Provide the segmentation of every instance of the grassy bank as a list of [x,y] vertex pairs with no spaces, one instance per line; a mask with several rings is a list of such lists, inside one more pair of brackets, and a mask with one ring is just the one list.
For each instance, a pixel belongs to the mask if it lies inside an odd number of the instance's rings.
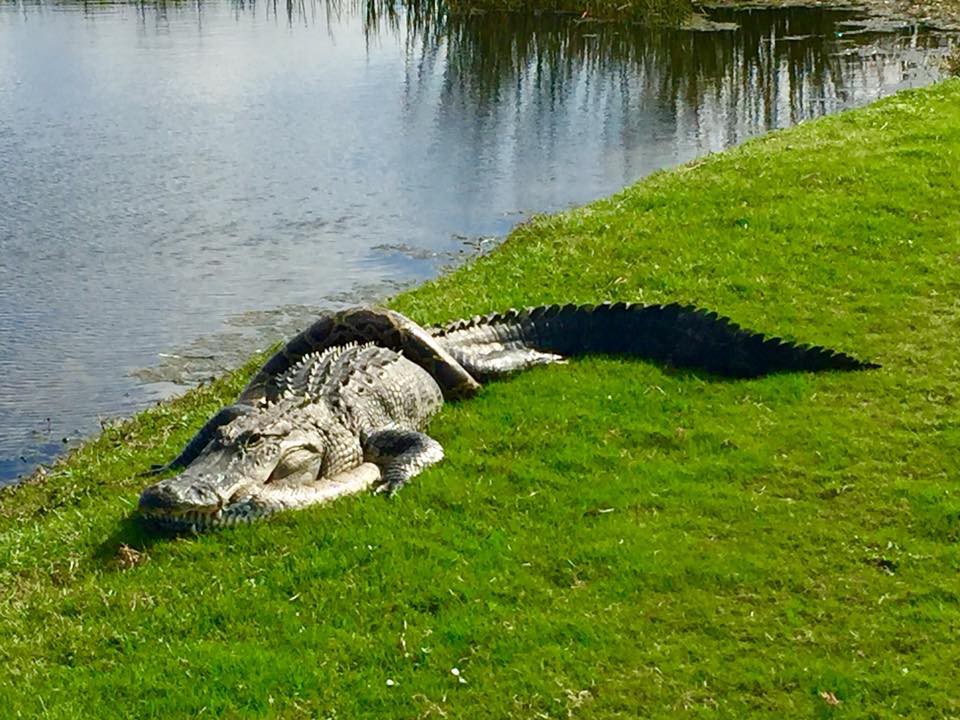
[[492,385],[477,399],[446,408],[430,427],[449,456],[392,501],[364,496],[254,526],[178,540],[152,539],[130,519],[142,481],[134,473],[172,456],[196,427],[243,383],[241,373],[112,428],[41,481],[0,496],[0,701],[4,717],[667,717],[957,717],[956,667],[960,666],[960,461],[960,363],[956,349],[960,301],[960,82],[954,81],[774,135],[650,179],[610,199],[518,228],[502,248],[466,268],[397,298],[393,305],[426,323],[515,305],[605,299],[697,302],[759,329],[828,345],[882,362],[883,370],[854,374],[787,375],[754,381],[725,381],[627,360],[593,359],[537,370]]

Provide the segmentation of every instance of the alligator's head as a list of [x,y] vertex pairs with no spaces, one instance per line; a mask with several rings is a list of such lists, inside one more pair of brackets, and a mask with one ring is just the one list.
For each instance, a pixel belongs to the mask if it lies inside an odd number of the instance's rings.
[[251,521],[289,507],[298,486],[314,482],[319,476],[325,457],[325,440],[309,413],[273,406],[242,416],[219,428],[217,436],[197,458],[180,474],[149,486],[141,493],[139,505],[142,516],[171,529],[196,530]]

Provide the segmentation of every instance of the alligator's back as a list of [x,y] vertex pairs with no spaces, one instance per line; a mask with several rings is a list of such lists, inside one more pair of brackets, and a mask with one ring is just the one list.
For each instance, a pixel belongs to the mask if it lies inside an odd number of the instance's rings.
[[420,430],[442,405],[443,400],[439,385],[427,371],[397,352],[371,344],[349,344],[306,355],[277,380],[284,400],[296,399],[325,405],[340,422],[359,435],[373,428],[392,426]]
[[249,405],[275,400],[281,393],[280,381],[295,365],[302,364],[304,359],[331,348],[353,344],[372,343],[402,354],[428,371],[434,378],[448,399],[473,396],[481,387],[436,341],[426,330],[398,312],[379,307],[358,307],[323,315],[306,329],[293,337],[266,362],[251,380],[238,399],[239,403]]

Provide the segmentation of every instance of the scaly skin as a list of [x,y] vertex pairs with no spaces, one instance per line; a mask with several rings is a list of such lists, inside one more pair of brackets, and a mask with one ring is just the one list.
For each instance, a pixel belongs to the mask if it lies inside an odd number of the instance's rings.
[[408,479],[407,468],[417,471],[443,457],[439,445],[419,432],[443,403],[439,386],[423,369],[392,350],[370,345],[348,345],[305,356],[279,380],[284,389],[277,401],[253,407],[213,431],[211,439],[180,475],[153,484],[141,493],[140,510],[147,518],[168,526],[198,529],[253,520],[281,510],[299,508],[376,486],[392,493]]
[[170,465],[184,470],[143,490],[140,500],[141,514],[165,526],[196,530],[254,520],[282,510],[301,508],[371,488],[391,494],[426,467],[443,459],[442,446],[421,431],[446,399],[471,396],[487,380],[536,365],[560,362],[567,357],[596,353],[629,355],[732,377],[753,377],[779,371],[855,370],[878,367],[820,347],[799,346],[745,330],[714,313],[677,305],[657,306],[621,304],[545,306],[458,321],[445,326],[425,329],[395,311],[364,307],[324,316],[291,340],[264,365],[237,400],[212,418]]

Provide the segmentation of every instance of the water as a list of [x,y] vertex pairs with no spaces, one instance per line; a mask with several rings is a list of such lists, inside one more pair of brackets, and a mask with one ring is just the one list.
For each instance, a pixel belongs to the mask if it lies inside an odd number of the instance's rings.
[[238,360],[306,323],[317,309],[383,297],[455,263],[534,212],[552,211],[606,195],[646,174],[731,145],[764,131],[870,101],[895,89],[933,82],[946,35],[909,28],[883,32],[865,30],[851,14],[812,10],[725,12],[714,19],[736,22],[739,29],[710,32],[622,29],[548,18],[448,17],[429,1],[408,12],[375,3],[254,4],[223,1],[180,5],[0,4],[0,484],[54,457],[70,440],[96,431],[99,419],[128,414]]

